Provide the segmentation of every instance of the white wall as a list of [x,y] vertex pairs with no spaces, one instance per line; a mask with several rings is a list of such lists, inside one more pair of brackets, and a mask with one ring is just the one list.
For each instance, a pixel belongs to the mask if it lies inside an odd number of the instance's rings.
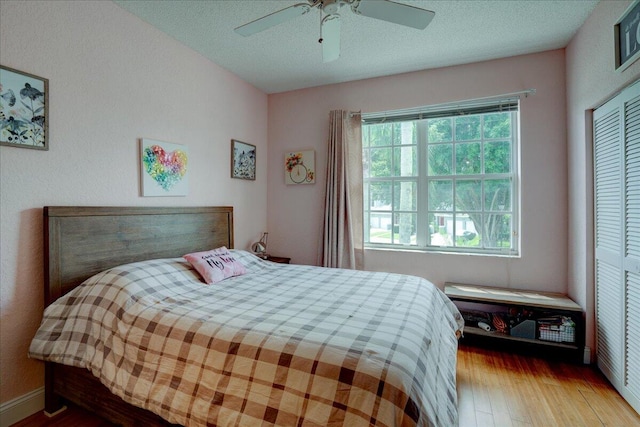
[[[27,359],[28,345],[41,319],[43,307],[43,266],[42,207],[46,205],[122,205],[187,206],[231,205],[235,207],[235,247],[245,248],[259,237],[266,225],[267,96],[263,93],[110,2],[4,1],[0,2],[0,64],[49,79],[49,123],[50,151],[42,151],[0,146],[0,255],[1,259],[0,290],[0,363],[1,403],[43,386],[43,363]],[[144,198],[139,196],[139,170],[138,139],[143,137],[187,145],[189,149],[189,196]],[[258,146],[257,181],[230,179],[230,141],[233,137]]]
[[594,331],[595,325],[594,306],[593,179],[592,132],[591,111],[626,86],[640,77],[640,60],[621,72],[615,71],[614,58],[613,27],[632,1],[603,1],[597,6],[566,49],[568,132],[568,184],[569,188],[568,281],[568,294],[586,310],[587,333],[586,346],[594,347]]
[[[564,49],[537,54],[326,86],[269,95],[269,157],[268,220],[270,251],[277,255],[290,256],[295,263],[317,264],[322,221],[329,111],[333,109],[361,110],[371,112],[411,107],[492,96],[533,88],[538,92],[521,103],[522,242],[522,257],[517,259],[488,256],[475,256],[380,250],[366,250],[364,268],[412,274],[424,277],[441,286],[447,281],[566,292],[567,240],[567,211],[565,75]],[[317,180],[315,185],[285,186],[283,166],[284,155],[288,150],[315,149]]]

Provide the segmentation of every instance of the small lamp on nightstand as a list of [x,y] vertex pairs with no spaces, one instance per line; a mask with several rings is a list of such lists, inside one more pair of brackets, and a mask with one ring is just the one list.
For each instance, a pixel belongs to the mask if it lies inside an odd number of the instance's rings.
[[252,252],[257,256],[265,260],[268,256],[267,251],[267,243],[268,233],[264,232],[260,241],[253,243],[251,247]]

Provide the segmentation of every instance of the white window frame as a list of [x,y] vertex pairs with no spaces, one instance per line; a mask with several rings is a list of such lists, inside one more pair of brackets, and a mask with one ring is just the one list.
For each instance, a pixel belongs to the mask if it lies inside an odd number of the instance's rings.
[[[365,190],[370,187],[366,183],[381,181],[392,182],[391,210],[383,213],[391,213],[392,240],[396,213],[401,213],[405,211],[394,210],[394,182],[403,181],[415,181],[417,186],[417,210],[410,212],[417,215],[415,244],[385,243],[368,242],[370,218],[373,212],[368,205],[363,206],[363,223],[365,240],[364,244],[365,248],[394,249],[421,251],[516,257],[520,256],[520,152],[520,113],[519,98],[510,97],[464,102],[453,104],[423,107],[416,109],[391,111],[376,113],[363,113],[363,127],[369,124],[388,122],[416,121],[418,169],[417,176],[405,177],[401,176],[379,177],[363,177]],[[455,180],[476,179],[484,180],[493,179],[503,179],[507,177],[512,180],[511,195],[511,248],[491,248],[460,246],[441,246],[429,244],[429,215],[434,212],[428,210],[428,181],[438,177],[429,175],[427,166],[429,142],[428,137],[427,120],[435,118],[455,117],[457,111],[467,111],[467,114],[479,114],[499,112],[503,105],[509,105],[512,116],[511,155],[511,172],[507,174],[475,174],[455,175],[455,154],[453,160],[453,174],[438,176],[442,179],[451,179],[453,183],[453,199],[455,205]],[[453,236],[456,236],[457,221],[453,219],[457,214],[454,206],[451,211],[453,223]],[[367,156],[371,149],[376,147],[363,147],[363,157]],[[484,170],[484,154],[481,154],[481,170]],[[485,138],[481,134],[480,146],[484,148]],[[455,147],[455,138],[453,134],[451,143]],[[482,213],[489,212],[482,205]],[[484,201],[484,184],[482,197]],[[365,200],[370,200],[365,194]]]

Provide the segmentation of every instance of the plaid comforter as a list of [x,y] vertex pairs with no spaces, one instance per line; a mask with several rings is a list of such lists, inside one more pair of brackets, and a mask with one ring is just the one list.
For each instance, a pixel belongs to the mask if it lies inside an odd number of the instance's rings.
[[457,426],[456,366],[457,334],[463,323],[455,306],[431,283],[415,276],[269,263],[241,250],[233,253],[246,266],[249,273],[208,286],[184,259],[151,260],[113,268],[94,276],[47,308],[41,325],[30,347],[30,357],[89,369],[112,392],[132,404],[155,412],[170,422],[190,426]]

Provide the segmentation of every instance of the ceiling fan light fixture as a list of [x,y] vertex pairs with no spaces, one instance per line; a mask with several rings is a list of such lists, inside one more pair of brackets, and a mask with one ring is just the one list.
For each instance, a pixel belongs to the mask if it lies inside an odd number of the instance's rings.
[[[338,11],[342,6],[350,5],[353,12],[359,15],[419,29],[423,29],[430,23],[434,16],[435,12],[388,0],[307,0],[307,3],[299,3],[275,12],[236,28],[235,32],[243,36],[249,36],[285,22],[307,13],[312,9],[319,9],[321,21],[321,33],[319,41],[322,46],[323,62],[329,62],[337,60],[340,56],[340,30],[341,20]],[[327,15],[322,18],[323,14]]]
[[340,0],[323,0],[322,5],[322,9],[325,14],[330,15],[334,14],[338,11],[340,4]]

